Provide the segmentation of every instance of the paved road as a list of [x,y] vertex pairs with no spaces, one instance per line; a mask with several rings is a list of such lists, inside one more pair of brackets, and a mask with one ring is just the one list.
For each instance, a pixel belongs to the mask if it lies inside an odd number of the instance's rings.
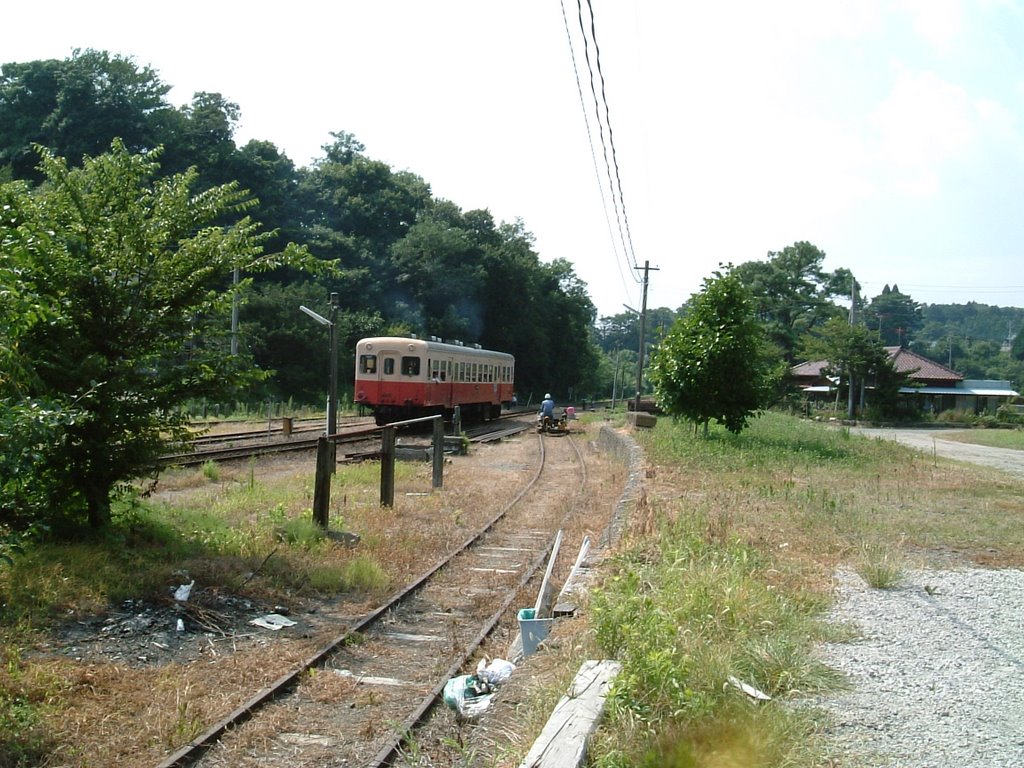
[[944,438],[944,434],[954,430],[939,428],[875,428],[853,427],[850,432],[883,439],[892,439],[923,451],[947,458],[973,463],[998,469],[1024,479],[1024,451],[970,444]]

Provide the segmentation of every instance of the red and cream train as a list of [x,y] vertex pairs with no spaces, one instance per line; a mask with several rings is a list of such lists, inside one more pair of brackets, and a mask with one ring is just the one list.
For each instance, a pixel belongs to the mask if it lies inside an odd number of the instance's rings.
[[461,344],[443,342],[435,338],[423,339],[404,337],[370,337],[361,340],[356,344],[354,401],[372,409],[378,425],[400,420],[438,414],[450,418],[456,405],[466,419],[488,419],[498,417],[503,404],[512,403],[515,361],[512,355]]

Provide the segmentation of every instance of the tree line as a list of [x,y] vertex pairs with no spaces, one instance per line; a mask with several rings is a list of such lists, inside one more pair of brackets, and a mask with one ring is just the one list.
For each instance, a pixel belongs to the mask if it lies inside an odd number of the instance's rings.
[[[306,248],[311,256],[336,267],[313,276],[285,267],[251,282],[241,297],[239,349],[258,369],[274,372],[236,399],[289,399],[301,404],[323,402],[327,348],[322,331],[297,311],[298,304],[325,308],[331,292],[339,293],[339,347],[348,354],[361,335],[417,333],[459,340],[513,353],[519,362],[517,377],[526,390],[586,391],[592,385],[597,353],[588,338],[596,313],[583,282],[576,276],[568,254],[543,263],[533,246],[533,238],[522,221],[496,222],[488,210],[461,210],[455,202],[434,197],[427,180],[372,158],[356,137],[342,130],[332,133],[321,157],[300,168],[269,140],[252,140],[239,147],[233,138],[242,110],[218,93],[197,92],[190,103],[176,108],[166,101],[170,88],[153,69],[106,51],[78,50],[67,59],[4,64],[0,71],[0,180],[22,180],[36,185],[45,179],[36,147],[41,145],[76,168],[87,158],[108,152],[115,137],[129,152],[152,153],[161,177],[195,170],[194,193],[231,183],[247,193],[252,205],[245,212],[267,232],[266,249],[281,252],[289,243]],[[346,357],[340,367],[351,379]]]

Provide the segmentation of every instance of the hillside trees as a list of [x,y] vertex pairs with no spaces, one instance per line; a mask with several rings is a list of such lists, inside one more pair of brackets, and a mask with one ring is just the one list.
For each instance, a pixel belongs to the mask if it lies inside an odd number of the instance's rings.
[[[308,356],[295,354],[299,350],[324,353],[321,330],[302,317],[296,305],[323,306],[332,291],[340,296],[339,322],[347,335],[392,331],[460,338],[517,354],[522,388],[554,386],[553,379],[579,390],[592,374],[589,326],[580,331],[580,319],[590,317],[593,307],[560,253],[542,263],[523,222],[496,223],[487,210],[462,212],[455,203],[433,198],[429,184],[414,173],[396,170],[368,155],[363,144],[344,130],[332,134],[321,158],[300,169],[271,142],[254,140],[239,148],[233,136],[242,110],[219,93],[197,92],[188,104],[175,108],[165,101],[169,89],[153,70],[104,52],[86,51],[67,60],[5,65],[0,80],[0,176],[41,182],[33,142],[39,142],[76,168],[85,158],[102,152],[118,137],[129,152],[163,147],[158,174],[190,173],[192,192],[201,193],[230,181],[249,193],[250,214],[271,229],[262,242],[267,250],[278,251],[291,241],[305,245],[314,257],[343,268],[314,278],[282,265],[243,288],[241,345],[260,369],[272,376],[249,390],[232,392],[231,401],[270,397],[320,404],[323,393],[316,391]],[[355,339],[342,337],[339,347],[348,350]],[[343,359],[340,370],[351,372]]]
[[688,312],[675,323],[653,356],[651,372],[659,405],[672,416],[691,420],[707,434],[710,420],[714,419],[736,434],[743,430],[751,416],[767,406],[777,379],[781,373],[772,359],[762,326],[756,320],[748,291],[734,272],[715,272],[712,278],[705,278],[702,291],[691,299]]
[[[86,160],[81,169],[71,169],[65,160],[45,151],[40,166],[47,183],[34,190],[19,182],[2,187],[7,211],[0,236],[5,243],[20,242],[21,268],[3,273],[11,285],[3,285],[41,308],[5,335],[4,349],[14,349],[26,368],[19,378],[19,406],[40,402],[64,418],[63,430],[36,445],[33,474],[48,483],[34,492],[50,498],[20,498],[39,508],[83,513],[94,527],[109,521],[111,492],[117,484],[143,474],[166,449],[167,440],[184,440],[186,427],[179,408],[187,398],[230,391],[257,374],[246,361],[226,354],[230,292],[223,289],[235,266],[250,274],[290,263],[298,267],[308,263],[299,249],[268,256],[258,226],[243,215],[245,196],[232,184],[193,194],[196,172],[157,178],[156,153],[133,154],[118,140],[108,153]],[[236,220],[229,225],[216,224],[231,214]]]

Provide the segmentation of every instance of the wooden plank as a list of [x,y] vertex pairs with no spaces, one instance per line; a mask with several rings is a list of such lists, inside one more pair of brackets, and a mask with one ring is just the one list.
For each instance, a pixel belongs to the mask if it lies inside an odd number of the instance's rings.
[[576,560],[552,610],[552,615],[557,618],[574,614],[576,609],[575,603],[571,599],[574,592],[579,586],[579,582],[586,574],[585,562],[590,550],[590,541],[589,536],[585,536]]
[[558,702],[541,733],[518,768],[577,768],[583,763],[589,738],[594,733],[603,711],[608,688],[622,666],[616,661],[587,660],[582,664],[570,687],[569,693]]
[[549,558],[545,574],[543,580],[534,608],[534,619],[549,618],[551,614],[551,579],[554,565],[559,553],[563,532],[561,528],[557,533]]

